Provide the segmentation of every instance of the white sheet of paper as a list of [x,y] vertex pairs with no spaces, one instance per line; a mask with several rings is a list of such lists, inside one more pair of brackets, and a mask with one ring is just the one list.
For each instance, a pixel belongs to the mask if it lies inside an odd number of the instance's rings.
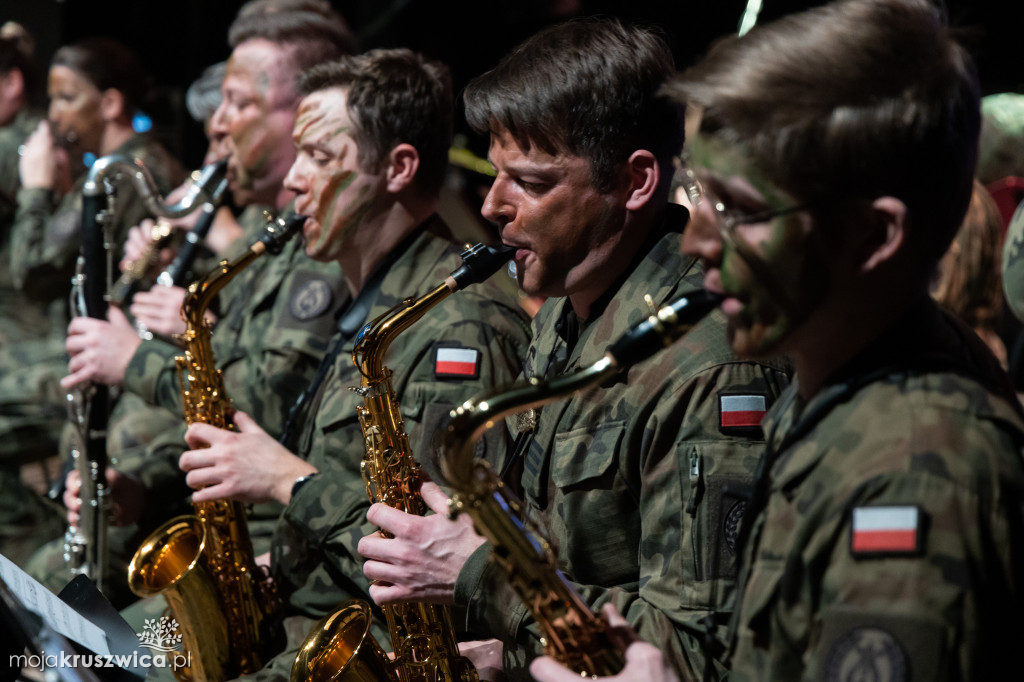
[[106,637],[101,629],[75,611],[6,557],[0,554],[0,576],[25,607],[38,614],[49,627],[79,644],[84,646],[96,654],[105,655],[110,653]]

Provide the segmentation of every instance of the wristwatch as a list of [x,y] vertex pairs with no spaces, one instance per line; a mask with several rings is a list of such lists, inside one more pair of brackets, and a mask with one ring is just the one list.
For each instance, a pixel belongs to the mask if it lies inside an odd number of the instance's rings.
[[318,471],[313,473],[304,475],[297,478],[294,482],[291,489],[291,497],[294,498],[305,484],[318,475]]

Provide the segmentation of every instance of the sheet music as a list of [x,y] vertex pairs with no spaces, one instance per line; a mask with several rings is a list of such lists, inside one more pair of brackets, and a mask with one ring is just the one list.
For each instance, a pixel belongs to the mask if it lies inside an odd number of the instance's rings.
[[49,627],[97,654],[104,655],[110,654],[106,637],[101,629],[75,611],[7,558],[0,554],[0,576],[11,591],[27,609],[37,613]]

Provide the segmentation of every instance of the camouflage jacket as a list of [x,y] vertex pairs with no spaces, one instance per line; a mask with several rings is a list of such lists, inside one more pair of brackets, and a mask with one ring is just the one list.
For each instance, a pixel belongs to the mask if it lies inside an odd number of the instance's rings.
[[[353,339],[336,336],[342,347],[311,406],[310,415],[298,440],[297,452],[322,472],[303,486],[287,506],[275,532],[272,553],[273,577],[286,601],[285,624],[288,640],[285,650],[262,671],[246,679],[287,679],[296,651],[316,620],[334,610],[345,599],[360,597],[369,601],[368,583],[361,570],[362,560],[355,548],[360,538],[376,530],[364,518],[369,503],[359,467],[366,450],[356,409],[364,400],[349,388],[360,386],[360,375],[352,361]],[[451,295],[393,340],[383,364],[393,371],[392,383],[414,456],[428,467],[434,428],[443,423],[452,407],[480,390],[511,381],[519,372],[529,337],[529,323],[514,299],[503,292],[492,279]],[[364,320],[373,320],[405,298],[421,296],[440,284],[461,262],[444,225],[436,219],[413,239],[387,270]],[[472,373],[463,376],[447,375],[437,364],[447,349],[460,349],[475,358]]]
[[0,129],[0,318],[2,325],[0,332],[0,343],[12,343],[43,338],[58,330],[52,329],[51,320],[47,307],[29,300],[16,289],[12,278],[10,245],[11,231],[17,206],[17,197],[20,186],[19,159],[18,149],[35,129],[42,117],[23,109],[10,124]]
[[802,405],[794,384],[763,423],[770,440],[765,473],[750,506],[756,513],[745,548],[740,602],[734,618],[730,680],[997,680],[1013,669],[1024,630],[1019,614],[1024,606],[1024,472],[1024,418],[995,359],[969,331],[925,301],[892,328]]
[[19,111],[10,123],[0,129],[0,225],[6,238],[7,230],[13,218],[17,205],[17,193],[20,186],[20,173],[19,169],[20,159],[19,149],[34,131],[43,117],[42,113],[24,109]]
[[[51,189],[20,188],[17,195],[18,206],[11,236],[11,271],[14,284],[31,299],[48,302],[57,299],[66,299],[81,243],[82,191],[87,175],[83,174],[75,183],[72,189],[57,202]],[[162,146],[145,135],[135,135],[112,153],[139,159],[151,173],[162,195],[179,184],[184,177],[183,169]],[[116,184],[114,248],[113,263],[119,262],[128,230],[149,215],[133,184],[128,179],[119,179]]]
[[[679,670],[700,676],[704,665],[701,620],[711,612],[725,612],[734,586],[734,531],[763,446],[757,418],[740,426],[722,425],[722,398],[747,397],[762,413],[788,383],[786,364],[739,362],[725,343],[724,320],[717,310],[679,342],[605,383],[539,409],[533,431],[517,438],[512,465],[523,469],[518,485],[525,512],[557,553],[559,568],[593,609],[612,601],[646,639],[665,651]],[[567,299],[548,300],[534,320],[534,337],[523,372],[540,378],[568,374],[596,362],[619,336],[651,313],[642,296],[649,293],[657,307],[703,287],[703,273],[696,261],[679,255],[679,231],[687,217],[670,212],[669,223],[621,283],[610,288],[603,311],[583,325],[574,348],[569,349],[566,330],[574,315]],[[526,663],[541,652],[540,631],[528,609],[507,585],[506,575],[485,560],[490,549],[484,545],[465,565],[456,584],[456,604],[468,606],[468,630],[505,641],[505,674],[526,679]],[[520,429],[515,420],[507,421],[514,437]]]
[[[211,344],[217,366],[223,373],[225,392],[236,408],[249,414],[271,435],[278,437],[292,405],[311,380],[334,329],[336,314],[348,297],[338,263],[319,263],[306,257],[300,239],[293,239],[279,255],[265,255],[237,273],[221,292],[228,303],[223,317],[215,327]],[[154,339],[141,344],[129,364],[125,379],[125,389],[142,397],[147,402],[183,415],[182,398],[175,356],[183,354],[179,346]],[[184,421],[179,428],[156,439],[134,473],[153,491],[163,490],[171,500],[188,495],[183,473],[177,468],[178,457],[187,448],[183,439]],[[244,214],[245,239],[251,242],[264,231],[262,212],[255,209]],[[281,505],[268,503],[256,507],[257,517],[276,518]]]

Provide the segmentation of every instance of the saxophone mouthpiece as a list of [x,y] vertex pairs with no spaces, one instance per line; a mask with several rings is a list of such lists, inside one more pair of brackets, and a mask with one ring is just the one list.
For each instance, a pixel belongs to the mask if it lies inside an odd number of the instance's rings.
[[280,217],[273,221],[267,227],[264,235],[259,241],[263,243],[269,253],[276,255],[280,253],[288,241],[299,232],[307,219],[304,215],[292,214],[286,217]]
[[629,366],[644,360],[663,348],[669,346],[720,305],[725,296],[706,290],[698,290],[681,297],[652,313],[649,317],[628,331],[608,349],[607,353],[619,367]]
[[479,283],[487,279],[496,272],[512,258],[516,248],[501,244],[494,246],[479,243],[462,252],[460,255],[463,261],[463,265],[449,275],[460,290],[470,285]]

